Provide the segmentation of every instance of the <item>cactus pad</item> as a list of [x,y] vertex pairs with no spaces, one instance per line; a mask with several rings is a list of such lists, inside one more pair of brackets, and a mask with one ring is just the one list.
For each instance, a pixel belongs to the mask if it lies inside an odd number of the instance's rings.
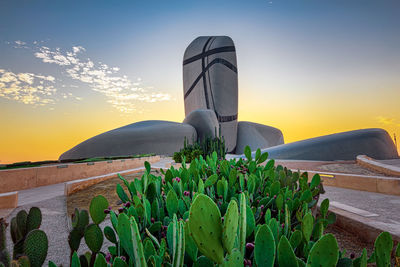
[[90,250],[94,253],[95,253],[99,252],[102,246],[104,237],[102,232],[99,226],[95,224],[91,224],[86,227],[84,235],[85,241]]
[[26,224],[27,232],[29,232],[35,229],[39,229],[40,226],[42,221],[42,215],[40,209],[36,207],[32,207],[29,212],[27,218],[27,220]]
[[231,200],[228,206],[227,211],[224,218],[222,237],[222,239],[223,245],[225,249],[229,254],[231,253],[234,246],[235,240],[237,234],[237,230],[239,221],[239,215],[237,203],[235,200]]
[[393,246],[393,241],[391,235],[387,232],[382,232],[377,238],[374,245],[375,249],[376,263],[378,267],[383,266],[390,266],[391,258],[391,254]]
[[201,253],[220,265],[224,259],[224,255],[221,238],[222,234],[221,219],[220,211],[212,199],[205,195],[199,194],[195,199],[190,209],[189,216],[189,227],[193,238]]
[[104,210],[108,208],[109,204],[107,200],[104,196],[100,195],[99,195],[95,197],[91,200],[91,201],[89,209],[90,215],[92,219],[95,224],[99,224],[105,219],[106,215],[104,212]]
[[28,233],[24,242],[24,252],[26,256],[28,256],[29,259],[32,267],[41,267],[46,258],[48,249],[48,239],[45,233],[41,230],[35,229]]
[[279,266],[282,267],[297,267],[298,265],[297,259],[295,254],[289,242],[285,236],[282,236],[279,242],[278,247],[278,258]]
[[275,258],[275,251],[276,247],[275,244],[274,237],[270,229],[267,225],[262,225],[258,231],[255,237],[254,258],[257,266],[262,267],[270,267],[274,266]]
[[307,267],[327,267],[336,266],[339,258],[339,251],[338,244],[335,238],[332,234],[327,234],[317,241],[311,249],[308,256],[307,263]]

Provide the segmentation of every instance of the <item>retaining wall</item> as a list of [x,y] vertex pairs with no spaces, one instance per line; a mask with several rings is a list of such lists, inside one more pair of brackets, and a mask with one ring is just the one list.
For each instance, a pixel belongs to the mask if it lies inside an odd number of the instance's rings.
[[76,163],[60,164],[45,166],[27,168],[4,170],[0,170],[0,193],[23,190],[26,189],[54,184],[91,177],[96,176],[142,167],[145,161],[152,163],[154,163],[160,160],[160,156],[150,156],[152,157],[133,158],[83,163]]

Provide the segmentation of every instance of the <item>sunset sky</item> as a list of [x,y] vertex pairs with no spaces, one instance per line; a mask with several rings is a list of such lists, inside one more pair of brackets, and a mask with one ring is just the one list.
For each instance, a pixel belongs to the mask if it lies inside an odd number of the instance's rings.
[[280,0],[148,1],[35,1],[2,0],[0,6],[0,163],[57,159],[61,153],[90,137],[121,126],[143,120],[157,119],[181,122],[184,118],[182,74],[182,61],[184,50],[194,38],[204,35],[228,35],[234,40],[237,52],[239,85],[239,121],[247,120],[273,126],[282,130],[286,142],[355,129],[376,127],[386,129],[392,137],[396,134],[400,143],[400,1],[362,0],[331,1],[309,0],[284,1]]

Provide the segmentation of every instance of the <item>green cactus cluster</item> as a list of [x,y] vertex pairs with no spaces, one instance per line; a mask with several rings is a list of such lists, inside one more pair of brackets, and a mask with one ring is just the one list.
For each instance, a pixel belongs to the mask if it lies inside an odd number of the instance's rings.
[[0,266],[17,266],[26,267],[30,266],[34,267],[38,267],[42,266],[47,256],[48,246],[48,240],[47,235],[43,231],[39,229],[42,221],[42,215],[40,209],[36,207],[31,207],[28,213],[24,210],[20,210],[15,217],[12,218],[10,222],[10,233],[13,244],[12,260],[6,246],[6,229],[8,225],[4,219],[0,217]]
[[[258,150],[253,154],[248,146],[245,150],[246,159],[224,160],[215,152],[205,157],[200,156],[192,161],[189,167],[184,162],[178,170],[172,167],[156,175],[151,170],[151,165],[145,161],[145,171],[141,178],[130,181],[119,175],[121,183],[115,186],[121,205],[118,210],[112,210],[104,196],[95,196],[90,203],[89,211],[76,209],[72,216],[69,238],[71,266],[121,267],[130,266],[170,266],[179,267],[224,266],[260,266],[307,267],[356,266],[364,267],[372,263],[379,267],[386,267],[395,262],[400,263],[400,246],[392,254],[393,240],[389,233],[383,233],[376,239],[374,252],[368,256],[365,248],[360,257],[353,259],[345,257],[345,252],[340,252],[335,237],[324,230],[335,221],[335,215],[329,211],[329,199],[324,199],[317,210],[318,196],[324,192],[320,175],[309,177],[307,173],[293,172],[281,166],[275,166],[274,160],[268,160],[268,154]],[[28,213],[21,211],[10,222],[11,235],[14,243],[13,260],[5,249],[5,240],[0,238],[0,266],[41,266],[46,258],[47,246],[47,237],[39,228],[41,221],[40,209],[34,208]],[[4,220],[0,220],[0,232],[3,236],[7,226]],[[84,242],[90,250],[80,255],[80,246]],[[104,248],[104,236],[109,242],[108,248]],[[110,225],[102,226],[106,219],[110,221]],[[56,267],[50,260],[49,266]]]

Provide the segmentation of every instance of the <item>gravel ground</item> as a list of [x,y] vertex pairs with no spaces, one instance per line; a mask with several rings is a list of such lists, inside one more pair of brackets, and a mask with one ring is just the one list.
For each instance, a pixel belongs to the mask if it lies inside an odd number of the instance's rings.
[[[67,211],[69,216],[73,213],[75,208],[88,210],[92,198],[98,195],[103,195],[109,202],[110,206],[114,209],[116,209],[120,207],[118,194],[117,196],[116,191],[116,186],[118,183],[122,185],[125,190],[125,187],[122,181],[118,178],[113,178],[94,185],[81,191],[79,191],[67,197]],[[145,173],[143,172],[133,174],[129,175],[124,175],[124,178],[131,181],[142,176]],[[150,172],[155,175],[160,175],[155,171]]]
[[[17,212],[23,209],[29,212],[30,207],[39,207],[42,212],[42,223],[40,229],[46,233],[49,240],[49,248],[47,258],[44,265],[46,265],[50,259],[58,265],[69,266],[69,257],[68,234],[66,210],[66,200],[64,196],[59,196],[54,198],[21,206],[14,210],[7,218],[7,222],[9,223],[12,217],[16,216]],[[11,238],[9,228],[7,228],[7,243],[8,251],[12,252],[12,248],[13,244]]]

